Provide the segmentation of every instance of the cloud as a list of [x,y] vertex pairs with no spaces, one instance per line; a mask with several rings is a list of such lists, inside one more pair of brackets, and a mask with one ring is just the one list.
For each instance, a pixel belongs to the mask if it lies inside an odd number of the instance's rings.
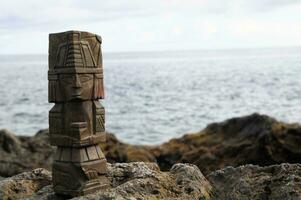
[[25,28],[28,26],[34,27],[35,25],[42,26],[59,26],[67,23],[71,24],[80,23],[88,23],[96,21],[101,21],[118,19],[122,19],[126,17],[140,17],[147,16],[153,13],[153,9],[134,7],[133,5],[127,6],[120,1],[115,1],[119,3],[108,3],[112,1],[74,1],[66,0],[62,1],[58,0],[41,1],[33,0],[22,1],[14,0],[9,1],[1,1],[0,6],[0,29],[21,28]]
[[298,23],[294,22],[272,21],[263,21],[265,20],[260,21],[252,19],[238,19],[227,24],[227,32],[234,37],[247,40],[247,39],[260,40],[268,42],[270,41],[277,42],[278,45],[284,45],[288,41],[295,41],[295,44],[301,44],[301,22]]
[[[182,48],[217,48],[232,47],[238,45],[262,45],[293,44],[301,39],[296,39],[296,35],[300,33],[299,25],[301,20],[300,10],[301,6],[300,0],[174,0],[131,0],[127,1],[117,0],[111,1],[91,0],[87,1],[77,0],[49,0],[45,1],[31,0],[11,0],[7,1],[0,1],[0,42],[2,46],[0,53],[30,53],[47,52],[49,32],[58,32],[73,29],[84,30],[101,34],[104,39],[104,48],[113,51],[142,50],[158,50]],[[235,42],[239,39],[240,43]]]
[[67,21],[70,23],[85,23],[100,20],[109,20],[122,19],[130,17],[141,17],[159,14],[166,12],[188,14],[214,14],[237,13],[268,11],[285,6],[300,3],[300,0],[227,0],[223,1],[219,0],[154,0],[150,1],[144,0],[130,0],[125,2],[121,0],[110,1],[90,0],[92,1],[72,0],[50,0],[46,1],[30,0],[10,0],[8,1],[1,1],[0,6],[0,28],[22,28],[35,25],[41,26],[46,25],[58,25],[63,24]]
[[258,10],[261,11],[268,11],[277,8],[290,5],[296,4],[300,4],[300,0],[263,0],[259,1],[253,1],[255,2],[253,8]]

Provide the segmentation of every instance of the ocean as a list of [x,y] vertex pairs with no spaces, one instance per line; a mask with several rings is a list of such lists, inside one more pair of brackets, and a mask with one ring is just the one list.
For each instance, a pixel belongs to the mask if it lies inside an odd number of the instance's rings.
[[[301,122],[301,48],[279,48],[275,49],[249,49],[154,52],[105,53],[103,57],[106,99],[102,101],[106,109],[106,128],[108,132],[115,133],[119,139],[134,144],[158,144],[175,137],[179,137],[186,133],[196,132],[206,127],[208,123],[217,122],[233,117],[246,115],[256,112],[269,115],[286,122]],[[0,55],[0,129],[5,128],[19,135],[33,135],[39,130],[48,127],[48,112],[53,105],[48,103],[47,60],[47,55]]]

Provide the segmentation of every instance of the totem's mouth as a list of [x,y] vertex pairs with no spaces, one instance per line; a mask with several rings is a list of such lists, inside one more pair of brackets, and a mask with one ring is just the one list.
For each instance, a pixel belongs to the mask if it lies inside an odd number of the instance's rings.
[[71,96],[73,100],[74,99],[81,99],[82,98],[80,94],[75,94]]
[[71,93],[70,100],[82,100],[83,99],[81,93],[80,92],[77,92],[72,94]]
[[85,122],[72,122],[70,125],[71,128],[86,128],[87,127],[87,123]]

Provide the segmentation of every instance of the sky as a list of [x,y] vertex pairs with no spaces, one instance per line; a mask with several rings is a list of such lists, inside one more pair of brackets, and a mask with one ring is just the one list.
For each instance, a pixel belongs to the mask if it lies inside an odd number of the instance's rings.
[[179,50],[202,49],[253,48],[301,46],[301,0],[173,0],[114,0],[108,1],[96,0],[0,0],[0,54],[48,54],[48,34],[70,30],[79,30],[92,32],[102,36],[103,40],[103,50],[107,52]]

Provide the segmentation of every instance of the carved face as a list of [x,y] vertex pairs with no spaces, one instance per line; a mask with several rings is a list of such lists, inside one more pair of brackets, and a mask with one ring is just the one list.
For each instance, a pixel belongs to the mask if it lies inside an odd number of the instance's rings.
[[93,88],[94,78],[93,74],[86,74],[82,73],[84,74],[60,74],[59,80],[59,84],[61,89],[62,94],[64,95],[66,100],[69,101],[86,100],[91,99],[93,92]]

